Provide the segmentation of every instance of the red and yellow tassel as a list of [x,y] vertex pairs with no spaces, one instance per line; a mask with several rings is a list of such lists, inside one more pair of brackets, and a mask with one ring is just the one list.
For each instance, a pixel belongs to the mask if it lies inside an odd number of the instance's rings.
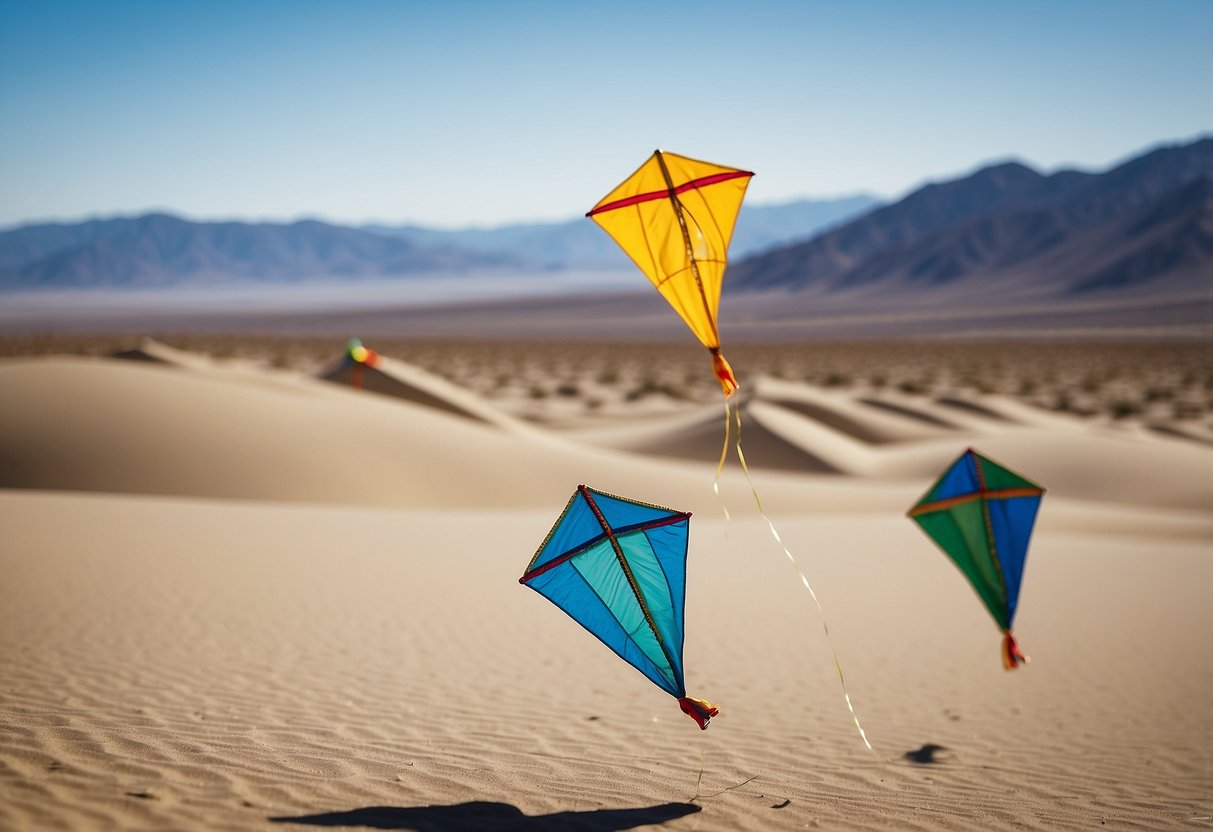
[[712,717],[718,716],[719,712],[718,707],[706,701],[687,696],[679,699],[678,702],[681,710],[695,721],[699,726],[701,730],[706,730]]
[[1031,660],[1020,649],[1010,630],[1011,629],[1004,630],[1004,636],[1002,644],[1002,659],[1005,670],[1015,670],[1019,664],[1027,664]]
[[713,348],[711,352],[713,361],[713,370],[721,385],[722,391],[726,398],[732,395],[739,387],[731,367],[718,348]]

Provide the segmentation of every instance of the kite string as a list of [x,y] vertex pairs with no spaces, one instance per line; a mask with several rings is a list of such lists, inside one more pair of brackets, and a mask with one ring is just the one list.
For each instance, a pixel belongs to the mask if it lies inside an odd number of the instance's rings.
[[[740,406],[733,410],[736,421],[736,431],[735,448],[739,462],[751,490],[757,509],[768,527],[771,534],[799,576],[802,584],[809,593],[819,612],[827,643],[831,650],[845,701],[860,736],[868,750],[874,750],[858,718],[848,693],[845,677],[838,652],[832,640],[823,607],[808,578],[783,540],[771,519],[766,513],[760,497],[752,479],[741,444],[741,415]],[[726,421],[729,417],[729,404],[726,398]],[[726,448],[728,440],[728,431],[726,427]]]
[[[713,484],[713,492],[723,512],[726,522],[726,536],[728,527],[731,522],[731,515],[725,502],[720,494],[720,480],[724,466],[727,460],[729,445],[732,416],[730,408],[730,399],[725,397],[725,412],[724,439],[721,453],[715,473]],[[738,420],[741,414],[738,410]]]

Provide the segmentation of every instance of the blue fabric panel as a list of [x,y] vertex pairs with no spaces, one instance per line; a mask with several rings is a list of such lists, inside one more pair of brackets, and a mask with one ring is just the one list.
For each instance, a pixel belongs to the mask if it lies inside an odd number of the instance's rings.
[[[638,644],[609,607],[608,603],[573,564],[583,564],[587,571],[594,573],[601,567],[595,565],[602,556],[596,547],[585,553],[533,579],[527,584],[547,598],[655,684],[675,696],[685,695],[672,680],[672,671],[668,666],[658,667]],[[627,595],[633,598],[633,608],[628,608],[624,594],[616,587],[607,586],[611,599],[624,614],[630,626],[638,632],[647,632],[649,640],[654,640],[641,616],[640,629],[634,624],[640,610],[616,561],[615,572],[624,583]],[[615,561],[614,551],[609,551],[610,560]]]
[[989,516],[996,549],[1006,586],[1008,612],[1007,617],[1008,623],[1014,619],[1029,543],[1041,498],[1037,496],[988,500]]
[[612,529],[616,529],[653,520],[665,518],[678,513],[669,509],[638,504],[634,502],[606,495],[590,489],[595,502]]
[[555,525],[551,534],[531,567],[536,568],[561,555],[603,534],[601,526],[594,514],[579,492],[575,492]]
[[[601,524],[581,493],[577,491],[573,494],[545,543],[529,568],[534,569],[604,535]],[[679,513],[671,510],[642,505],[624,499],[616,498],[590,489],[593,499],[612,530],[667,517]]]
[[976,463],[972,450],[966,450],[940,478],[924,498],[927,502],[945,499],[972,493],[981,489],[977,476]]
[[687,555],[689,540],[689,518],[678,523],[651,529],[644,532],[661,569],[671,602],[671,629],[666,638],[667,647],[678,663],[679,680],[683,679],[683,661]]

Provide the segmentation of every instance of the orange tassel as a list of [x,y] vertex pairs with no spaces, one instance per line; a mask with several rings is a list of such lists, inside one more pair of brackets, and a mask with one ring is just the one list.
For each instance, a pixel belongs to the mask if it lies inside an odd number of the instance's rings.
[[713,360],[713,370],[721,385],[723,393],[726,398],[732,395],[739,387],[731,367],[717,347],[711,350]]
[[718,707],[704,700],[688,697],[682,697],[678,701],[681,710],[695,721],[702,731],[707,729],[711,717],[717,716],[719,712]]
[[1020,649],[1010,630],[1004,630],[1004,636],[1002,644],[1002,657],[1005,670],[1015,670],[1019,664],[1027,664],[1031,660]]

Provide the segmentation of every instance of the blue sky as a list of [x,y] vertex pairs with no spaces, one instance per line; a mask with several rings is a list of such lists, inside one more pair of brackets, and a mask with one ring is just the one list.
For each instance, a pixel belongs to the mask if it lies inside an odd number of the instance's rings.
[[1063,165],[1097,170],[1158,142],[1185,140],[1213,130],[1213,2],[845,2],[524,2],[314,1],[0,2],[0,224],[168,210],[193,218],[415,222],[442,227],[570,218],[583,213],[657,148],[756,171],[748,199],[761,203],[865,191],[892,198],[925,181],[959,175],[989,161],[1014,157],[1049,171]]

